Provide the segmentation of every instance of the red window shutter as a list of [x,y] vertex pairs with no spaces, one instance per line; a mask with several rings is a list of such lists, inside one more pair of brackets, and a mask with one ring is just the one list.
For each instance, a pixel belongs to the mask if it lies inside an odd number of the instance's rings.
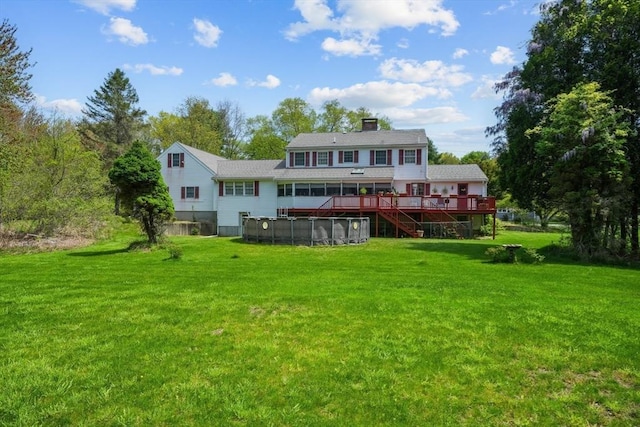
[[312,152],[312,166],[317,166],[317,152],[313,151],[315,152]]
[[184,153],[180,153],[180,167],[183,168],[184,166]]
[[224,183],[221,181],[219,181],[219,189],[218,187],[219,197],[225,196],[224,195]]
[[416,152],[416,164],[421,165],[422,161],[421,157],[422,153],[422,149],[417,149]]
[[254,196],[259,197],[259,181],[255,181],[254,184]]
[[399,165],[403,165],[404,163],[404,151],[405,150],[401,149],[399,151]]
[[185,187],[181,187],[181,199],[185,199],[186,197],[186,189]]
[[333,153],[331,150],[328,154],[328,166],[333,166]]
[[391,165],[392,163],[392,150],[390,149],[388,150],[387,151],[387,165]]
[[196,186],[195,189],[195,199],[199,199],[199,186]]
[[353,159],[354,163],[358,163],[359,161],[359,155],[358,157],[359,152],[358,150],[354,150],[353,155]]
[[169,153],[167,155],[168,162],[167,164],[168,168],[171,168],[172,166],[172,155],[173,154]]
[[424,186],[424,195],[426,196],[430,195],[430,183],[425,183]]
[[291,152],[289,154],[289,167],[294,167],[294,154],[295,153]]
[[305,166],[307,166],[307,168],[310,164],[310,154],[309,152],[305,152]]
[[408,195],[412,195],[411,193],[412,187],[413,186],[409,183],[407,183],[406,186],[406,192]]
[[374,150],[370,150],[370,165],[374,165],[375,163],[375,152]]
[[341,164],[343,163],[343,151],[338,151],[338,163]]

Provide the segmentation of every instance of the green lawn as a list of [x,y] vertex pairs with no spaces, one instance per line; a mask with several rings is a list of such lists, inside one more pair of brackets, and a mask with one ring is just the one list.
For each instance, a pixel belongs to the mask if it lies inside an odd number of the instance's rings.
[[559,239],[558,234],[504,232],[495,240],[374,239],[362,246],[300,247],[245,244],[237,239],[186,237],[172,239],[184,251],[181,260],[170,260],[166,250],[128,252],[127,246],[138,237],[129,235],[81,249],[26,255],[0,255],[0,425],[119,425],[152,426],[164,425],[417,426],[463,425],[624,426],[640,425],[640,269],[583,265],[549,257],[540,265],[488,263],[483,251],[500,243],[520,243],[529,248],[542,248]]

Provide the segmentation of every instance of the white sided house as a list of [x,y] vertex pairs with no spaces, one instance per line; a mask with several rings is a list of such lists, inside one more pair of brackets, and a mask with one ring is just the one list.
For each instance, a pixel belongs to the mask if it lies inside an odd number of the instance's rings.
[[[471,230],[479,228],[485,214],[495,214],[495,200],[487,195],[487,178],[477,165],[428,165],[428,141],[424,130],[378,130],[377,119],[363,119],[363,131],[344,133],[303,133],[294,138],[287,147],[285,160],[226,160],[176,142],[157,159],[165,163],[162,172],[176,207],[176,218],[214,220],[219,235],[241,235],[243,216],[278,217],[365,216],[370,218],[371,236],[415,236],[435,233],[470,236]],[[469,232],[462,233],[454,231],[463,222]],[[433,229],[432,222],[442,225]],[[184,163],[179,158],[184,153]]]

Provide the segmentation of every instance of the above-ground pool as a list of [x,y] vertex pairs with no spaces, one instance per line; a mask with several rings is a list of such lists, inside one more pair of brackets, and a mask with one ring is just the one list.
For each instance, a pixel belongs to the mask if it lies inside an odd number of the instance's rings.
[[359,244],[367,242],[370,236],[369,218],[321,217],[298,218],[292,217],[244,217],[243,222],[243,239],[248,242],[260,242],[274,244],[309,245],[336,245]]

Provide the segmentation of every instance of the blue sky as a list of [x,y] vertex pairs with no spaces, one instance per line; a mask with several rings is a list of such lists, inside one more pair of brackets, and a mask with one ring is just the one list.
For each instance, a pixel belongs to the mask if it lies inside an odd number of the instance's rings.
[[524,58],[531,28],[539,18],[537,0],[41,0],[0,0],[0,18],[17,27],[16,37],[21,50],[33,49],[32,87],[42,109],[77,118],[88,97],[103,84],[109,72],[121,67],[140,96],[140,106],[153,116],[161,111],[174,112],[190,95],[208,99],[212,106],[225,99],[238,104],[247,117],[270,115],[284,98],[300,97],[319,110],[323,102],[335,99],[350,110],[362,106],[390,118],[395,128],[424,128],[440,152],[451,152],[459,156],[475,150],[490,151],[490,142],[484,135],[484,128],[495,123],[493,108],[501,101],[490,86]]

